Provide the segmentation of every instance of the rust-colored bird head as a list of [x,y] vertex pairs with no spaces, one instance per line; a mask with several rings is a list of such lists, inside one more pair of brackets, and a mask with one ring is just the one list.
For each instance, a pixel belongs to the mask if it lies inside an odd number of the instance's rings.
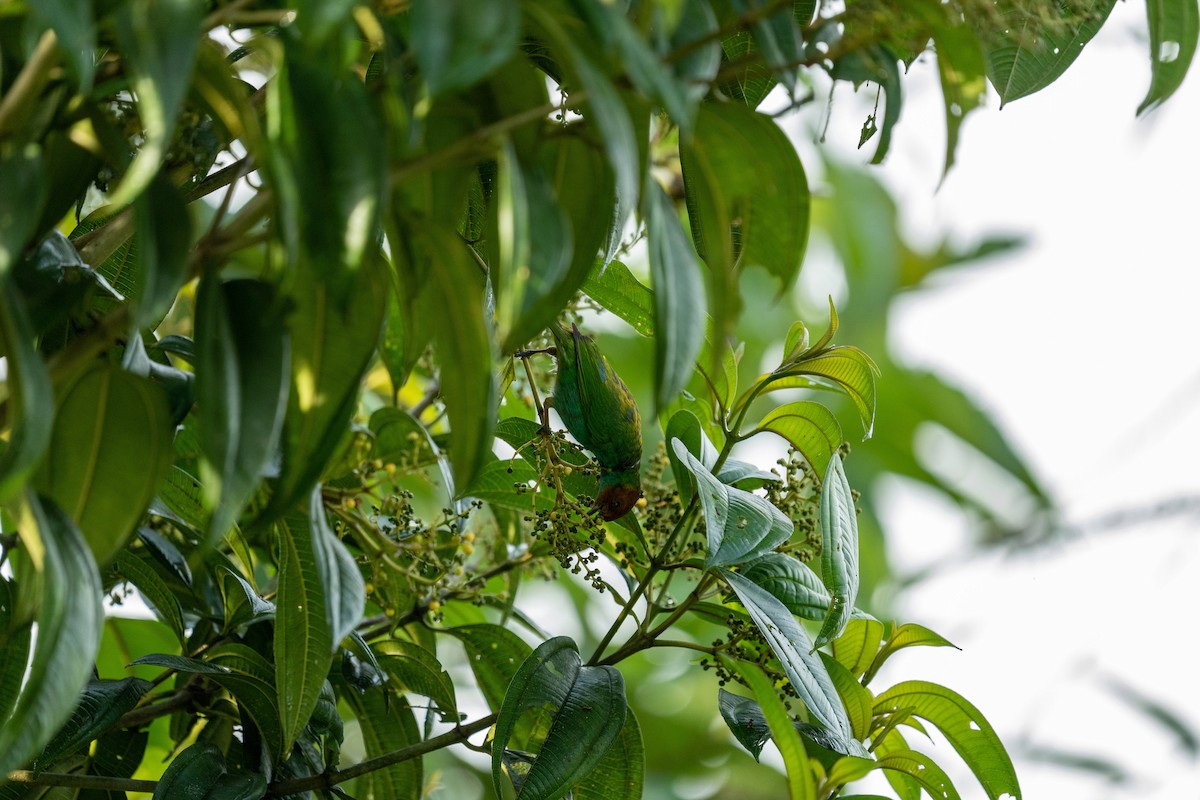
[[637,466],[630,469],[604,473],[600,478],[598,495],[593,507],[605,521],[615,520],[625,515],[638,501],[642,496]]

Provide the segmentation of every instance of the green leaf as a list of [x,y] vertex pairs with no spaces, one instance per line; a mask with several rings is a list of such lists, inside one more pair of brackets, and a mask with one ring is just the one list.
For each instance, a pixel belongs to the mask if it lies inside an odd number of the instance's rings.
[[[380,274],[367,279],[374,290],[369,295],[359,272],[375,272],[382,258],[377,255],[377,221],[387,188],[386,141],[378,111],[363,82],[315,58],[299,37],[283,37],[286,57],[277,67],[280,73],[267,84],[267,101],[276,119],[267,129],[271,144],[266,161],[278,210],[272,219],[285,246],[283,254],[289,266],[298,268],[306,282],[322,284],[330,293],[333,307],[343,311],[368,296],[378,304],[378,318],[382,322],[384,291]],[[375,309],[358,309],[374,323]],[[299,340],[293,330],[293,342],[299,355]]]
[[453,682],[434,654],[417,644],[399,640],[386,640],[373,645],[380,666],[390,675],[399,689],[427,696],[436,704],[443,718],[457,721],[457,706]]
[[213,274],[200,281],[196,313],[196,386],[199,403],[199,429],[202,454],[199,467],[206,505],[212,510],[207,537],[211,544],[228,532],[257,489],[263,473],[276,451],[287,405],[290,368],[290,343],[284,324],[286,306],[270,284],[252,280],[221,281]]
[[349,553],[328,527],[319,487],[313,490],[308,518],[289,517],[277,524],[280,535],[280,561],[274,645],[278,697],[285,750],[290,749],[311,716],[330,668],[335,647],[350,633],[361,618],[365,595],[361,576]]
[[778,695],[775,687],[758,666],[744,662],[726,660],[726,665],[739,674],[757,698],[760,709],[785,763],[790,800],[812,800],[815,796],[813,781],[804,746],[791,719]]
[[847,712],[854,738],[861,741],[869,735],[873,716],[873,694],[857,681],[847,668],[831,656],[821,653],[822,660]]
[[571,791],[574,800],[640,800],[643,796],[645,765],[645,754],[641,732],[632,709],[628,709],[619,735],[609,747],[596,767],[579,783]]
[[882,640],[883,624],[873,620],[851,619],[847,625],[841,636],[833,641],[832,646],[834,657],[848,669],[856,678],[862,676],[870,666],[875,658]]
[[171,800],[181,798],[188,800],[203,800],[227,771],[223,755],[214,745],[197,743],[190,746],[175,756],[164,772],[155,789],[152,800]]
[[1019,799],[1021,793],[1014,767],[1003,745],[994,730],[983,716],[972,704],[950,689],[925,681],[906,681],[890,688],[877,697],[875,703],[875,713],[905,710],[934,724],[952,745],[975,775],[991,800],[997,800],[1005,795]]
[[[563,23],[571,23],[571,13],[561,13],[566,10],[556,3],[542,2],[526,6],[525,11],[575,74],[587,97],[588,111],[585,117],[599,129],[602,142],[615,176],[615,186],[618,203],[625,208],[635,208],[641,182],[638,140],[628,111],[612,81],[602,72],[585,51],[585,44],[573,37]],[[618,213],[617,225],[624,223],[623,215]],[[584,27],[577,24],[571,29]]]
[[574,246],[570,222],[557,202],[550,180],[539,164],[522,164],[510,141],[500,152],[496,198],[499,229],[499,258],[492,278],[496,299],[496,323],[504,352],[514,350],[546,327],[560,309],[547,307],[543,299],[553,288],[564,280],[571,265]]
[[745,565],[740,574],[768,592],[783,604],[792,613],[805,619],[819,620],[825,617],[830,605],[830,593],[813,570],[793,556],[781,553],[771,552]]
[[[421,737],[412,709],[403,697],[388,696],[381,690],[371,690],[364,693],[349,691],[339,693],[358,720],[367,757],[377,757],[420,743]],[[424,783],[422,758],[412,758],[368,773],[357,780],[350,794],[358,798],[378,798],[382,800],[420,800]]]
[[750,698],[739,696],[719,687],[718,692],[718,707],[724,721],[739,743],[748,750],[755,760],[759,761],[762,748],[770,738],[770,731],[761,705]]
[[415,0],[410,8],[412,50],[432,96],[448,91],[467,87],[479,81],[510,58],[515,53],[520,32],[520,5],[514,0],[499,0],[482,4],[465,0]]
[[1200,34],[1200,4],[1195,0],[1146,0],[1150,34],[1151,84],[1147,94],[1137,110],[1139,115],[1158,106],[1176,91],[1184,79],[1196,51],[1198,38]]
[[[710,469],[716,462],[718,453],[712,443],[708,438],[698,417],[689,409],[681,409],[671,416],[664,432],[664,440],[668,442],[679,440],[687,452],[694,454],[703,466]],[[694,490],[686,460],[681,457],[673,445],[667,451],[681,504],[685,507],[690,501]]]
[[429,279],[436,310],[430,321],[439,358],[442,395],[445,399],[450,427],[449,448],[456,488],[469,486],[490,452],[497,402],[495,377],[492,367],[494,355],[487,319],[484,313],[483,276],[456,232],[430,225],[417,230],[418,251],[430,267]]
[[822,578],[831,595],[831,603],[816,642],[816,647],[821,647],[841,635],[847,624],[856,601],[859,584],[858,527],[854,499],[844,472],[840,455],[835,455],[831,460],[822,482],[819,505],[819,515],[822,538]]
[[161,621],[169,627],[182,644],[184,640],[184,624],[182,608],[178,600],[160,574],[131,548],[123,548],[116,553],[115,564],[120,575],[134,586],[152,608]]
[[661,411],[685,388],[695,371],[695,362],[704,342],[707,316],[705,299],[702,290],[702,277],[694,249],[680,223],[670,200],[656,183],[647,188],[645,195],[650,269],[654,288],[655,332],[655,395],[656,409]]
[[92,740],[118,721],[123,714],[135,707],[140,699],[152,686],[151,682],[136,678],[130,677],[119,680],[93,680],[85,687],[72,716],[47,745],[34,762],[34,769],[39,771],[47,768],[62,756],[71,754]]
[[931,630],[915,623],[906,623],[895,630],[875,656],[863,677],[865,682],[869,682],[882,666],[885,661],[895,652],[906,647],[917,646],[952,647],[960,649],[948,640]]
[[282,515],[307,496],[348,429],[356,404],[360,381],[369,364],[380,336],[387,295],[387,280],[381,259],[370,258],[354,275],[353,302],[339,303],[325,278],[309,270],[300,270],[293,294],[294,308],[287,321],[292,343],[291,383],[282,439],[283,466],[266,515],[269,519]]
[[814,401],[798,401],[777,407],[766,414],[759,423],[757,430],[773,432],[786,440],[805,457],[817,475],[823,475],[827,472],[831,459],[842,443],[842,429],[836,418],[828,408]]
[[128,70],[132,73],[130,87],[136,99],[143,137],[137,153],[121,181],[108,199],[113,208],[122,207],[140,195],[152,182],[165,158],[192,75],[202,35],[201,26],[205,5],[197,0],[133,0],[120,6],[115,16],[117,38]]
[[682,442],[675,440],[671,444],[676,456],[697,480],[706,523],[707,549],[705,560],[705,569],[739,564],[756,558],[773,549],[790,537],[794,529],[793,522],[767,500],[752,493],[723,484],[698,460],[687,451]]
[[[134,327],[156,327],[174,302],[179,288],[187,279],[192,240],[191,219],[182,196],[164,172],[152,179],[136,202],[137,226],[130,254],[134,262],[132,291],[125,297],[135,302],[132,322]],[[138,155],[139,160],[147,151],[143,148]]]
[[[812,356],[801,359],[778,374],[785,375],[784,380],[772,381],[771,390],[788,387],[787,377],[793,376],[802,378],[809,376],[831,383],[844,392],[853,402],[859,414],[864,430],[864,440],[869,439],[873,432],[877,397],[875,377],[878,369],[870,358],[858,348],[851,346],[833,346]],[[806,385],[802,382],[794,385]]]
[[217,670],[210,673],[212,680],[228,690],[234,697],[242,709],[258,728],[267,749],[273,759],[281,759],[286,752],[283,746],[282,714],[277,704],[276,675],[278,665],[273,665],[258,653],[246,645],[238,643],[223,643],[207,652],[206,666]]
[[0,280],[6,280],[12,268],[16,265],[34,233],[46,190],[42,155],[40,147],[31,143],[0,160],[0,184],[6,188],[0,200]]
[[0,725],[0,776],[27,765],[71,716],[80,693],[91,677],[104,616],[100,601],[102,589],[96,566],[84,539],[68,516],[50,501],[43,501],[27,490],[23,498],[8,508],[23,546],[12,553],[13,576],[20,591],[19,607],[31,611],[38,631],[26,682],[17,696],[11,713]]
[[709,296],[717,340],[723,342],[731,335],[739,310],[738,273],[744,266],[762,266],[779,281],[781,293],[795,282],[806,247],[809,229],[810,201],[807,179],[795,148],[773,119],[736,104],[709,104],[700,107],[693,137],[680,143],[680,154],[688,212],[696,247],[712,274]]
[[[916,781],[931,797],[946,800],[959,800],[959,795],[948,776],[933,760],[924,754],[911,750],[906,751],[893,751],[879,758],[877,762],[878,768],[900,772]],[[1019,798],[1019,793],[1012,796]]]
[[17,587],[12,581],[0,576],[0,722],[8,718],[19,696],[27,664],[31,640],[31,626],[19,616]]
[[97,562],[105,563],[123,546],[146,510],[170,467],[173,456],[171,419],[162,390],[149,380],[112,367],[94,366],[60,393],[50,443],[33,484],[63,508],[79,526]]
[[[775,78],[791,90],[795,87],[797,75],[803,53],[801,38],[791,4],[782,3],[774,13],[763,16],[759,14],[751,26],[756,47]],[[732,5],[739,14],[748,14],[770,6],[770,0],[732,0]]]
[[532,652],[532,648],[513,632],[499,625],[481,624],[448,628],[446,632],[462,641],[466,656],[480,690],[492,711],[499,711],[507,689],[520,667]]
[[[0,432],[6,433],[7,440],[0,452],[0,503],[6,502],[16,493],[36,467],[50,439],[54,419],[52,402],[53,392],[46,366],[34,347],[34,338],[17,293],[7,277],[0,277],[0,354],[5,360],[5,400],[6,420]],[[4,245],[0,244],[1,259]]]
[[647,97],[656,102],[685,135],[690,129],[692,112],[687,96],[687,85],[675,78],[667,67],[649,47],[645,37],[630,20],[625,9],[614,4],[589,0],[574,0],[573,7],[594,33],[600,37],[607,49],[607,61],[618,64],[634,85]]
[[1079,55],[1086,44],[1096,35],[1116,4],[1116,0],[1087,0],[1043,6],[1025,3],[1020,0],[1001,0],[996,6],[1003,21],[980,33],[987,53],[987,74],[1000,97],[1002,109],[1004,104],[1041,90],[1059,78]]
[[[943,176],[948,173],[954,162],[960,127],[967,114],[982,104],[986,91],[986,69],[985,58],[977,36],[966,24],[952,21],[934,26],[933,32],[946,116],[947,140]],[[940,5],[932,14],[940,15],[944,13]]]
[[225,629],[232,629],[251,623],[274,618],[276,611],[275,603],[264,600],[249,582],[240,575],[228,568],[217,568],[219,588],[221,592]]
[[521,717],[530,711],[552,714],[553,722],[518,795],[525,800],[547,800],[561,796],[565,790],[579,782],[598,765],[623,728],[626,712],[624,682],[620,672],[612,666],[584,666],[575,643],[567,637],[555,637],[540,645],[518,669],[507,690],[497,720],[492,750],[493,789],[501,796],[502,756]]
[[750,109],[757,108],[778,83],[760,57],[752,35],[749,31],[738,31],[721,39],[719,73],[731,75],[718,86],[720,93],[743,103]]
[[228,774],[222,776],[208,793],[204,796],[204,800],[259,800],[266,795],[268,784],[264,776],[260,774]]
[[850,723],[836,690],[821,659],[815,653],[809,636],[782,603],[763,589],[741,575],[722,568],[720,573],[734,591],[778,659],[798,696],[808,709],[813,719],[835,737],[836,750],[846,755],[862,755],[864,748],[853,739]]
[[39,26],[51,28],[56,34],[60,48],[74,73],[80,89],[85,93],[91,89],[95,68],[96,28],[90,3],[81,5],[67,0],[45,0],[29,5],[30,18]]
[[625,322],[643,336],[651,337],[655,335],[655,303],[652,291],[639,281],[621,261],[610,261],[606,266],[593,272],[583,286],[584,293]]

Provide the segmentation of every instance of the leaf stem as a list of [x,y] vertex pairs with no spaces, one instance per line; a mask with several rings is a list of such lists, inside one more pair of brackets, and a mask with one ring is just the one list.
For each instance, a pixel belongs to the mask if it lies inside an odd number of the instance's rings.
[[31,770],[16,770],[8,774],[8,780],[18,783],[44,786],[106,791],[153,793],[157,787],[157,781],[116,778],[112,777],[49,772],[35,772]]

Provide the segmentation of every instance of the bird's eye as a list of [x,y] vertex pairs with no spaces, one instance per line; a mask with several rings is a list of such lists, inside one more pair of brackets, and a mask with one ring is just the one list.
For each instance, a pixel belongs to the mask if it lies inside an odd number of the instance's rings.
[[620,507],[620,501],[615,499],[608,503],[610,509],[615,510]]

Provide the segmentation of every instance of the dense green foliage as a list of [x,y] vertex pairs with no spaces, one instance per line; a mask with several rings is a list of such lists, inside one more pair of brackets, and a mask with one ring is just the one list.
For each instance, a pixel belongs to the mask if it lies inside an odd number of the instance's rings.
[[[756,758],[770,738],[782,756],[791,798],[851,797],[853,782],[881,770],[899,800],[960,796],[943,767],[909,744],[933,725],[993,798],[1021,797],[1016,772],[982,712],[948,688],[911,678],[881,689],[880,668],[900,649],[951,644],[923,626],[880,622],[863,608],[878,568],[879,524],[863,488],[888,471],[922,481],[978,512],[1001,535],[1005,521],[913,454],[916,430],[934,422],[993,461],[1045,509],[1045,494],[983,413],[940,378],[892,363],[885,337],[889,301],[935,272],[1010,245],[916,252],[901,240],[891,199],[866,175],[832,161],[819,165],[830,192],[818,200],[794,146],[762,104],[769,98],[803,112],[815,86],[873,84],[883,102],[861,133],[883,160],[900,114],[904,70],[919,58],[935,61],[946,108],[946,170],[951,168],[962,119],[982,103],[988,80],[1006,103],[1052,84],[1105,21],[1114,0],[817,3],[813,0],[375,0],[208,0],[36,0],[0,4],[0,797],[325,797],[420,798],[444,771],[462,786],[530,799],[668,797],[674,773],[700,775],[737,740]],[[1142,110],[1163,102],[1182,82],[1197,45],[1197,0],[1149,1],[1153,79]],[[851,285],[849,304],[797,323],[792,293],[813,229],[829,240]],[[738,761],[739,796],[779,796],[779,775]],[[741,461],[746,442],[783,439],[791,449],[774,465]],[[686,672],[690,705],[664,713],[651,697]],[[545,577],[563,585],[548,630],[534,582]],[[564,334],[569,324],[636,337],[599,336],[598,351]],[[637,506],[593,506],[607,479]],[[541,399],[553,390],[572,438],[553,427]],[[151,614],[126,616],[136,596]]]

